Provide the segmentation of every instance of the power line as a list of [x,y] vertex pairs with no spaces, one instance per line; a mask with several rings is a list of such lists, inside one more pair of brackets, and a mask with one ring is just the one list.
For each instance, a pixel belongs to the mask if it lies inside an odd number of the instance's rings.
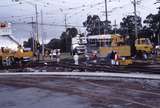
[[36,14],[29,14],[27,15],[23,15],[11,16],[4,17],[0,17],[0,19],[4,19],[13,18],[23,18],[30,17]]
[[101,5],[105,3],[103,2],[100,2],[92,4],[85,5],[87,4],[84,4],[80,6],[67,8],[65,9],[60,8],[61,11],[67,11],[76,10],[89,7],[92,8],[95,6]]
[[2,8],[5,7],[3,8],[7,7],[16,6],[18,5],[13,4],[10,4],[6,5],[0,5],[0,8]]
[[147,9],[149,8],[142,5],[138,5],[138,7],[147,11],[147,12],[150,11],[151,11],[151,9]]
[[[42,24],[46,26],[62,27],[65,27],[65,24],[54,24],[50,23],[52,24],[48,23],[44,23]],[[86,28],[83,26],[71,24],[67,24],[67,27],[79,27]],[[11,23],[16,25],[17,24],[17,25],[20,24],[25,25],[23,24],[28,25],[30,25],[30,23],[16,23],[18,22],[14,23]],[[38,25],[42,25],[41,23],[38,23]]]

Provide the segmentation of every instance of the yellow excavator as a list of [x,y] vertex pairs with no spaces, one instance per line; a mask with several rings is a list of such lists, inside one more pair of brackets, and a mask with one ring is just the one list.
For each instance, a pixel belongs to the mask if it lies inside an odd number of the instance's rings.
[[139,38],[135,40],[135,44],[136,54],[136,58],[142,59],[146,59],[146,60],[151,57],[153,57],[151,55],[154,50],[154,47],[149,38]]
[[[119,56],[119,60],[118,60],[121,66],[122,65],[127,65],[132,64],[131,53],[131,47],[125,43],[125,41],[124,36],[123,36],[116,34],[112,34],[108,35],[109,37],[110,38],[106,38],[105,42],[103,38],[102,41],[104,41],[104,42],[108,44],[106,45],[104,45],[99,48],[100,54],[104,56],[105,56],[113,51],[116,51],[117,52]],[[102,45],[102,42],[101,43]]]
[[0,36],[3,37],[7,38],[11,41],[15,43],[16,43],[17,47],[17,50],[13,50],[9,48],[1,47],[0,50],[0,64],[1,66],[6,65],[8,66],[13,64],[16,63],[20,63],[24,62],[31,61],[33,56],[33,52],[29,49],[24,49],[11,35],[11,28],[7,26],[9,26],[9,25],[5,23],[0,23]]
[[8,48],[2,47],[1,46],[0,53],[0,59],[1,63],[0,64],[7,65],[12,65],[14,63],[20,63],[24,62],[31,61],[33,56],[33,52],[28,48],[27,50],[27,48],[25,49],[15,40],[10,36],[8,35],[4,36],[9,38],[7,39],[9,39],[15,43],[17,44],[17,50],[13,50]]
[[146,53],[150,54],[152,52],[153,48],[153,46],[149,38],[138,38],[140,39],[136,39],[135,42],[136,51],[139,52]]

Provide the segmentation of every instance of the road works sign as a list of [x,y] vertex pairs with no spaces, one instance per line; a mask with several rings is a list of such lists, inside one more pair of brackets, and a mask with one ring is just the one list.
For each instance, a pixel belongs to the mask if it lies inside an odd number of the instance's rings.
[[10,23],[4,23],[0,22],[0,36],[7,35],[11,35],[12,34],[11,25]]

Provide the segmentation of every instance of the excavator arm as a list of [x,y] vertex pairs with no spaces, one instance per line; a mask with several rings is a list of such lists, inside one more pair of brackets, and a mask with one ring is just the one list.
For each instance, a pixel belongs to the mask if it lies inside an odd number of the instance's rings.
[[21,47],[21,44],[20,46],[19,42],[16,41],[12,36],[8,35],[4,35],[1,37],[8,37],[12,42],[16,43],[18,47]]

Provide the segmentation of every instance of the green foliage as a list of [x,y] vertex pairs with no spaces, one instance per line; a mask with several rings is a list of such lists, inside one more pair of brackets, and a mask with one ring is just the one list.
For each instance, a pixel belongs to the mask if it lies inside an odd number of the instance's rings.
[[26,48],[31,48],[32,52],[33,50],[33,41],[34,43],[34,47],[38,46],[39,44],[40,46],[39,42],[32,38],[29,38],[28,41],[24,41],[23,43],[23,47]]
[[47,48],[52,49],[60,49],[61,47],[61,40],[59,39],[53,39],[47,44]]
[[92,15],[94,16],[89,15],[87,18],[87,20],[83,22],[83,26],[87,28],[86,29],[88,33],[88,35],[93,35],[104,34],[105,30],[105,29],[109,30],[107,31],[111,31],[111,26],[110,23],[112,22],[108,21],[108,29],[107,27],[106,29],[107,26],[106,27],[107,22],[105,21],[101,21],[100,17],[97,15]]
[[67,28],[67,30],[61,34],[60,38],[61,42],[61,50],[64,52],[70,52],[71,50],[71,43],[72,37],[74,37],[78,34],[78,30],[77,29],[73,27],[74,28]]
[[[147,29],[147,32],[151,33],[149,34],[148,34],[154,43],[157,44],[158,42],[158,36],[160,36],[160,9],[157,14],[149,14],[144,21],[145,27]],[[144,30],[145,31],[146,33],[146,30]]]
[[[123,35],[127,35],[131,37],[129,38],[135,39],[135,17],[132,15],[128,15],[128,16],[123,18],[121,23],[120,24],[121,34]],[[142,28],[141,17],[139,16],[137,16],[137,24],[138,34],[139,32]]]

